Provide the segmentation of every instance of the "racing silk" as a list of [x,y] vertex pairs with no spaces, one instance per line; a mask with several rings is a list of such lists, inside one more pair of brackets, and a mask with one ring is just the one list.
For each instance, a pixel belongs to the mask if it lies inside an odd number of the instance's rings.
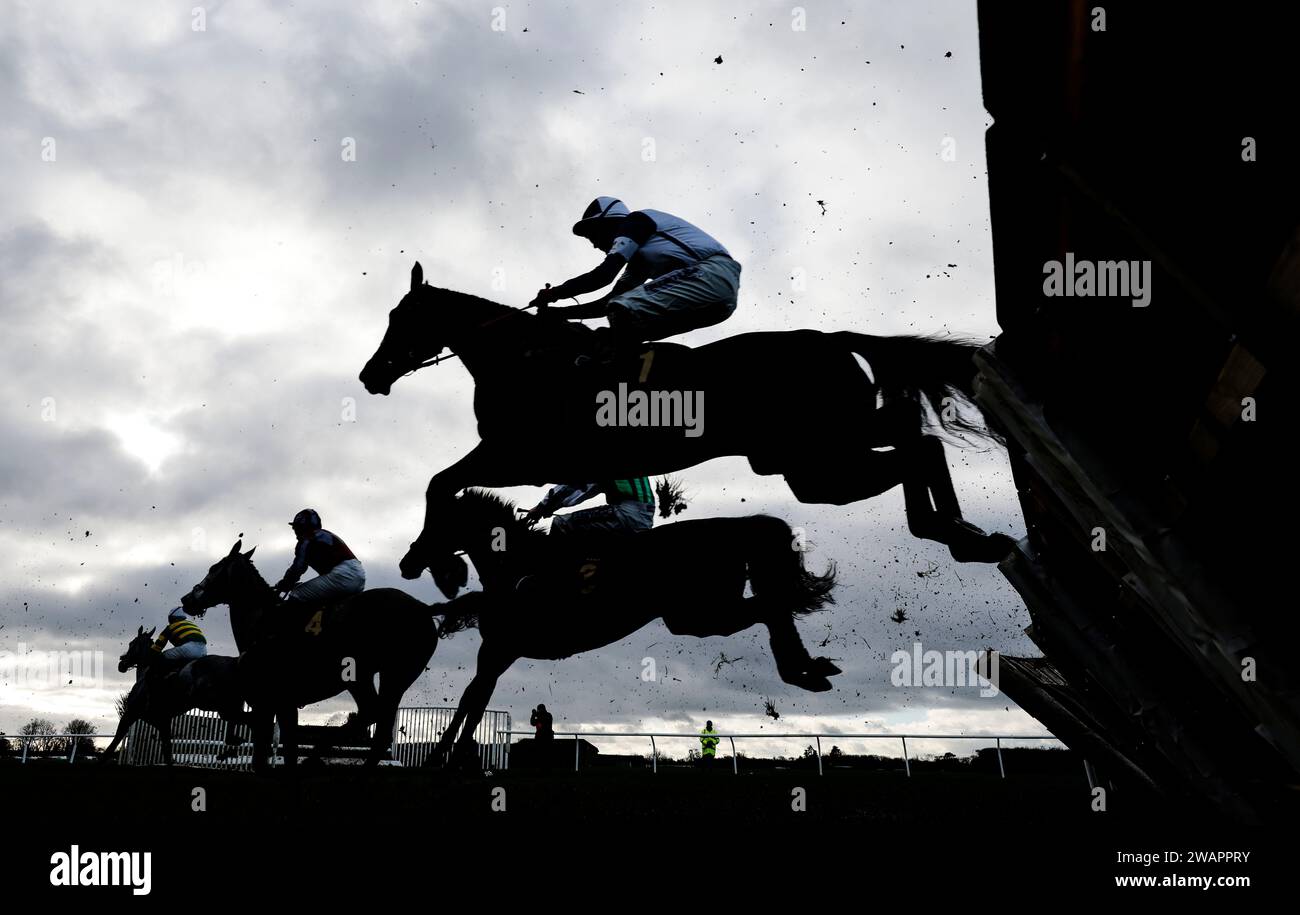
[[714,757],[716,753],[716,748],[719,741],[715,735],[717,731],[713,730],[707,729],[702,729],[700,738],[702,755],[706,757]]
[[356,559],[355,555],[339,537],[326,530],[317,530],[309,538],[297,542],[294,561],[285,574],[282,581],[286,585],[291,586],[299,580],[309,566],[320,575],[324,575],[346,560]]
[[654,506],[653,491],[648,477],[635,478],[583,484],[560,484],[553,487],[541,501],[540,506],[543,516],[549,516],[557,509],[577,505],[599,494],[605,494],[607,503],[613,505],[628,501],[634,501]]
[[609,254],[618,254],[628,262],[628,268],[633,274],[652,279],[684,266],[693,265],[715,255],[731,256],[722,244],[699,228],[681,218],[661,211],[648,209],[634,212],[619,221],[618,234],[609,250]]
[[200,629],[189,618],[183,618],[169,623],[160,633],[151,647],[156,651],[161,651],[169,640],[173,646],[178,646],[192,642],[206,644],[206,639]]

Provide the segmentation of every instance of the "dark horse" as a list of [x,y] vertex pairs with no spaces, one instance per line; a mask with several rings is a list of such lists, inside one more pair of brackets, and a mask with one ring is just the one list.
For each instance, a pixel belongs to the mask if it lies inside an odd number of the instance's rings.
[[[417,262],[409,291],[390,313],[388,330],[359,377],[370,394],[388,394],[396,379],[427,364],[447,348],[460,358],[476,381],[474,403],[481,443],[428,483],[424,528],[400,564],[404,578],[417,578],[430,563],[429,538],[443,503],[465,487],[521,485],[669,473],[721,456],[744,455],[758,474],[781,474],[801,502],[843,504],[873,497],[902,483],[910,532],[946,544],[957,561],[998,562],[1015,544],[1004,534],[987,534],[962,519],[937,430],[995,439],[972,400],[974,343],[967,341],[800,331],[742,334],[693,349],[676,344],[653,343],[606,366],[574,367],[574,354],[588,350],[592,330],[581,325],[533,315],[466,294],[427,285]],[[638,397],[659,405],[659,425],[633,425],[648,416],[631,405]],[[596,406],[607,406],[617,391],[619,404],[631,407],[614,422]],[[693,428],[688,427],[683,407],[689,402],[704,408]]]
[[[366,590],[339,604],[320,608],[283,603],[252,564],[253,549],[243,554],[238,540],[227,555],[211,567],[206,577],[181,599],[186,611],[199,616],[217,604],[229,605],[233,633],[239,650],[238,677],[242,694],[253,710],[254,767],[262,771],[269,756],[273,721],[278,718],[286,766],[297,763],[297,709],[349,690],[357,702],[362,723],[376,723],[367,765],[375,765],[390,748],[396,711],[406,690],[424,672],[439,639],[439,628],[433,616],[443,611],[396,589]],[[376,673],[380,678],[377,692],[373,684]]]
[[238,745],[235,726],[248,720],[238,685],[236,658],[210,655],[195,659],[181,667],[168,672],[161,671],[160,652],[152,649],[154,630],[147,632],[140,628],[119,660],[118,671],[124,673],[133,667],[137,670],[136,682],[128,694],[115,736],[101,757],[101,763],[108,762],[134,723],[141,719],[153,725],[160,735],[165,765],[172,765],[170,725],[173,718],[195,708],[218,712],[227,725],[222,757],[230,755]]
[[[474,564],[484,589],[443,605],[448,628],[477,624],[482,640],[474,676],[430,759],[441,759],[462,728],[455,755],[461,761],[472,746],[472,736],[500,676],[519,658],[559,659],[612,644],[660,617],[673,634],[702,637],[731,635],[757,624],[766,625],[778,671],[783,681],[810,691],[830,690],[829,676],[841,672],[829,659],[809,657],[793,620],[833,601],[834,567],[821,576],[808,572],[790,527],[783,520],[765,515],[683,521],[631,535],[605,535],[598,540],[569,535],[547,536],[518,518],[514,504],[481,490],[470,490],[448,503],[428,539],[432,558],[457,571],[457,584],[465,581],[464,549]],[[747,581],[753,596],[744,597]]]

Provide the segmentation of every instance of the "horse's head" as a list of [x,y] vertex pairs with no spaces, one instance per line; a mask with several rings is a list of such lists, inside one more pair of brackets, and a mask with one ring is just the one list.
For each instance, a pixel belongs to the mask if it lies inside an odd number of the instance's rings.
[[432,319],[439,311],[435,304],[437,290],[423,281],[422,266],[417,261],[412,269],[410,290],[389,314],[389,324],[378,348],[362,369],[359,378],[369,393],[388,395],[395,381],[442,352],[446,344],[444,340],[438,340]]
[[124,673],[133,667],[146,664],[151,660],[152,645],[155,629],[145,632],[142,626],[140,626],[135,637],[131,640],[126,651],[119,658],[118,671]]
[[181,605],[185,612],[197,616],[203,616],[208,608],[224,603],[229,604],[231,596],[237,596],[236,589],[241,571],[252,568],[251,558],[256,548],[251,549],[246,553],[241,553],[242,540],[237,540],[228,554],[211,567],[204,579],[193,587],[181,600]]
[[468,580],[468,567],[462,555],[468,535],[462,519],[463,515],[460,496],[445,501],[434,514],[439,522],[423,533],[421,540],[421,560],[430,571],[439,590],[449,599],[454,598]]
[[448,598],[453,598],[468,581],[468,568],[463,555],[471,555],[481,579],[491,578],[498,566],[521,555],[522,541],[530,535],[529,526],[515,514],[515,504],[489,491],[470,489],[430,510],[436,520],[421,538],[422,554],[440,591]]

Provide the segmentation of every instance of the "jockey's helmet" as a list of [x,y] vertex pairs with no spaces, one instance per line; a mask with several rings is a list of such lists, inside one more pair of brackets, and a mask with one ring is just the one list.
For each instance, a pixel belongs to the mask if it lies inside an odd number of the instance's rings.
[[290,524],[294,526],[303,526],[313,530],[319,530],[323,526],[319,514],[314,510],[307,507],[296,514]]
[[606,196],[600,196],[591,202],[584,212],[581,220],[574,224],[572,231],[577,236],[589,238],[598,230],[630,214],[626,205],[618,198]]

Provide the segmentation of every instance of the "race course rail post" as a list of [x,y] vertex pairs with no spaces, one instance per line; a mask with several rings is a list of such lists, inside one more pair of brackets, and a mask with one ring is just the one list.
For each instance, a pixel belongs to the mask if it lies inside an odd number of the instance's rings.
[[[731,746],[733,766],[733,774],[739,774],[735,739],[785,740],[792,739],[810,739],[815,742],[813,748],[819,776],[824,775],[824,758],[821,741],[823,737],[845,740],[900,740],[906,778],[911,776],[911,756],[907,743],[909,737],[915,740],[993,740],[998,761],[1000,778],[1005,779],[1006,775],[1001,743],[1003,739],[1063,742],[1052,734],[1014,734],[992,735],[970,734],[810,733],[750,734],[716,734],[719,739],[726,738]],[[591,731],[555,732],[556,737],[572,737],[574,741],[574,772],[580,771],[581,738],[603,738],[612,739],[649,738],[651,745],[651,766],[653,775],[658,773],[657,738],[699,740],[699,735],[694,733]],[[512,730],[507,727],[498,732],[505,740],[504,746],[508,747],[511,737],[531,736],[531,732]]]

